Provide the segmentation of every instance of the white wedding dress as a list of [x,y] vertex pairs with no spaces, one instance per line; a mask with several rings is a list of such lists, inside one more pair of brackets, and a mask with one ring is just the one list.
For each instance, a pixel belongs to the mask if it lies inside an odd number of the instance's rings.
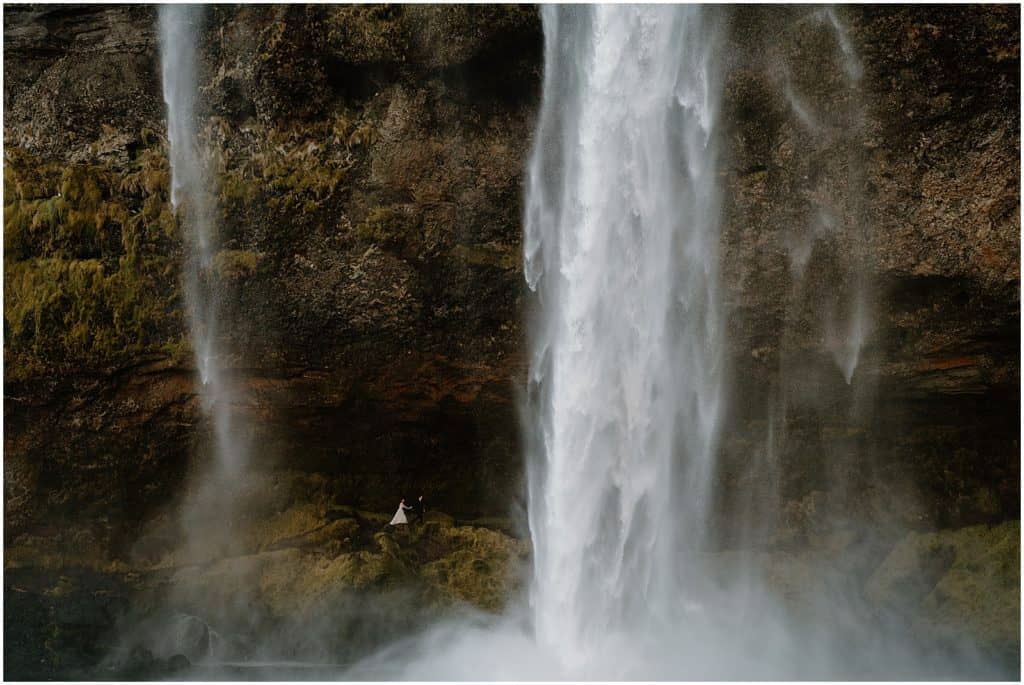
[[408,524],[407,518],[404,512],[406,508],[407,509],[411,509],[411,507],[406,507],[404,504],[400,503],[398,508],[392,520],[390,521],[389,525]]

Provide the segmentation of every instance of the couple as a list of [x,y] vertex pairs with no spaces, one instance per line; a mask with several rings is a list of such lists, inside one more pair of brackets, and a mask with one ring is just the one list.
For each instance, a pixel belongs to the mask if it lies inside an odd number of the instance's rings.
[[395,526],[401,524],[408,524],[409,522],[404,511],[408,510],[412,511],[415,517],[413,522],[422,521],[424,511],[425,507],[424,502],[424,496],[420,495],[418,499],[411,507],[406,505],[406,499],[402,499],[394,516],[388,525]]

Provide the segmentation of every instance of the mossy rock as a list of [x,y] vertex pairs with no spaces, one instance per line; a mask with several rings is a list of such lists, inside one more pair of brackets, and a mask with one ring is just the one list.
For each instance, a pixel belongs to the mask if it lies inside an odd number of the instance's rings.
[[[392,531],[375,533],[374,537],[374,541],[381,553],[396,556],[402,552],[399,543],[394,539]],[[408,532],[403,530],[401,534]]]
[[362,239],[388,249],[400,250],[411,240],[415,240],[413,220],[401,207],[377,207],[369,212],[365,220],[356,226],[355,233]]
[[468,526],[441,527],[435,522],[429,531],[442,548],[452,550],[440,558],[422,565],[421,574],[435,597],[444,602],[459,601],[469,603],[488,611],[499,611],[519,588],[522,580],[521,565],[528,555],[528,543],[496,531]]
[[429,510],[424,513],[424,524],[436,524],[439,529],[451,528],[455,526],[455,519],[451,516],[441,511]]
[[905,614],[914,619],[914,631],[926,639],[955,641],[966,634],[983,648],[1002,654],[1019,654],[1020,580],[1020,521],[1010,521],[994,526],[983,525],[926,533],[911,533],[896,546],[868,582],[866,594],[876,604]]
[[175,574],[172,583],[201,606],[204,602],[243,601],[250,596],[258,597],[272,611],[280,615],[288,615],[347,592],[384,591],[409,584],[415,575],[395,556],[364,551],[348,552],[332,557],[293,548],[223,559],[206,566],[185,567]]
[[328,547],[332,546],[339,547],[350,546],[354,538],[358,535],[360,528],[358,521],[352,518],[346,518],[329,522],[303,535],[300,541],[301,546],[316,547]]
[[120,363],[143,352],[161,353],[168,343],[180,342],[182,324],[178,303],[178,251],[171,240],[177,231],[166,201],[167,171],[163,156],[147,149],[128,171],[119,171],[98,165],[67,164],[41,159],[21,149],[5,149],[5,293],[4,316],[7,329],[8,377],[17,379],[67,368],[104,366]]
[[[238,221],[238,217],[269,210],[272,215],[281,215],[281,219],[269,221],[283,229],[299,218],[308,218],[330,205],[330,200],[345,189],[351,169],[367,154],[367,147],[376,138],[376,129],[370,122],[347,117],[343,112],[333,118],[304,126],[280,129],[255,124],[246,131],[262,141],[250,154],[233,165],[226,165],[219,172],[219,202],[222,224],[229,228]],[[268,221],[264,216],[259,222]]]
[[161,350],[167,341],[166,332],[177,328],[179,317],[173,306],[174,292],[166,293],[161,286],[172,277],[174,265],[169,259],[155,257],[144,259],[137,269],[124,264],[112,270],[99,260],[69,260],[57,258],[42,258],[5,263],[5,297],[4,318],[9,332],[8,345],[15,358],[26,356],[11,368],[12,377],[30,375],[49,359],[59,359],[65,363],[108,364],[135,354]]
[[328,7],[324,20],[326,45],[336,59],[346,64],[359,65],[398,63],[405,61],[407,42],[405,27],[401,20],[402,7],[393,5],[333,5]]
[[515,571],[509,563],[508,555],[496,550],[488,552],[468,549],[460,549],[441,559],[424,565],[421,571],[423,578],[437,595],[449,601],[467,602],[487,611],[501,611],[519,584]]
[[250,521],[247,527],[248,548],[254,551],[265,551],[288,546],[298,546],[297,542],[314,531],[324,526],[325,522],[321,508],[311,503],[291,507],[272,516]]
[[219,277],[231,280],[243,279],[252,275],[258,271],[266,256],[262,253],[245,250],[220,250],[214,257],[213,266]]

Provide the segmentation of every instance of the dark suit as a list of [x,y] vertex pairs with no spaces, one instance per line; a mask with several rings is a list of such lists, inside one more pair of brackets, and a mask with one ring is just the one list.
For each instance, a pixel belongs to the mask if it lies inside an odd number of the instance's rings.
[[415,500],[412,505],[413,518],[410,521],[410,523],[421,522],[425,511],[425,506],[423,500]]

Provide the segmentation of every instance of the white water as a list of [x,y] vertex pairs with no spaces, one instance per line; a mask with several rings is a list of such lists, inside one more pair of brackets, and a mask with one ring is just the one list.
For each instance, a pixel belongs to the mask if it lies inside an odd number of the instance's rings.
[[235,418],[236,394],[224,369],[226,351],[219,346],[224,294],[215,264],[219,247],[216,175],[210,171],[209,157],[198,134],[197,103],[199,95],[197,63],[200,48],[198,37],[205,10],[203,6],[163,5],[159,11],[161,66],[164,97],[167,108],[167,126],[171,175],[171,203],[183,232],[184,253],[182,280],[188,324],[198,374],[201,406],[212,430],[211,442],[201,445],[200,467],[192,474],[180,522],[183,538],[178,560],[204,560],[224,554],[236,543],[239,514],[234,493],[244,471],[248,446]]
[[[841,293],[841,303],[828,302],[822,309],[822,329],[825,345],[847,384],[851,384],[870,333],[870,319],[868,309],[868,281],[866,264],[867,236],[861,211],[863,165],[856,151],[863,143],[864,123],[860,91],[863,68],[847,28],[832,7],[811,12],[804,20],[823,26],[834,43],[836,72],[840,74],[845,92],[838,95],[839,113],[816,112],[811,104],[794,90],[789,67],[784,63],[778,65],[782,75],[782,91],[796,119],[815,145],[805,150],[802,154],[814,155],[817,148],[847,148],[845,176],[841,185],[847,194],[845,220],[838,221],[823,205],[816,211],[800,236],[790,236],[787,241],[791,270],[796,279],[802,279],[815,243],[820,240],[836,240],[837,222],[841,225],[848,246],[845,250],[846,292]],[[811,191],[820,199],[837,206],[843,204],[842,198],[833,196],[826,184],[820,184]]]
[[[495,620],[473,615],[444,622],[359,662],[341,675],[355,679],[734,678],[898,677],[916,673],[914,659],[897,643],[857,629],[863,617],[834,597],[809,602],[799,618],[775,600],[757,576],[753,554],[708,555],[710,499],[724,398],[722,305],[719,300],[719,234],[718,135],[720,87],[718,30],[707,9],[691,6],[544,6],[545,60],[544,94],[528,176],[525,236],[525,276],[541,307],[533,330],[530,371],[530,522],[535,564],[528,606]],[[219,305],[210,268],[216,248],[214,209],[195,128],[195,28],[199,10],[178,6],[161,9],[161,39],[173,172],[172,203],[194,233],[185,277],[191,325],[206,405],[214,421],[217,459],[222,473],[243,463],[244,451],[231,434],[230,391],[219,372],[215,333]],[[770,433],[759,471],[765,481],[775,481],[775,433]]]
[[[868,336],[869,319],[867,309],[867,269],[865,263],[866,241],[865,228],[860,212],[860,201],[864,192],[859,186],[863,172],[857,154],[851,153],[848,158],[849,168],[847,182],[852,212],[851,239],[854,250],[851,267],[851,290],[847,307],[846,330],[841,333],[843,342],[832,346],[833,357],[847,384],[851,383]],[[863,68],[854,48],[846,27],[832,7],[824,10],[824,19],[832,28],[842,57],[841,62],[850,98],[847,113],[850,124],[847,128],[848,140],[852,142],[851,149],[860,144],[864,128],[859,93]]]
[[197,135],[196,103],[198,95],[197,72],[197,34],[204,10],[203,6],[163,5],[159,11],[161,62],[164,98],[167,109],[167,126],[171,172],[171,204],[184,229],[186,251],[183,278],[187,312],[196,365],[200,376],[203,405],[214,425],[214,451],[217,467],[225,473],[234,473],[243,466],[244,450],[232,432],[232,392],[219,365],[222,353],[217,346],[221,305],[214,264],[218,247],[216,205],[212,189],[217,179],[208,170],[207,160]]
[[[585,679],[895,679],[956,672],[938,656],[927,667],[904,634],[884,630],[862,603],[835,590],[844,586],[829,567],[780,555],[773,560],[754,551],[715,552],[709,506],[724,405],[724,317],[719,292],[719,103],[721,80],[716,11],[695,6],[544,6],[545,70],[542,101],[528,174],[524,242],[526,279],[540,305],[532,329],[527,433],[533,570],[528,606],[514,606],[500,619],[454,618],[365,659],[343,674],[354,679],[462,680]],[[785,438],[771,413],[763,453],[752,453],[748,476],[757,499],[744,503],[742,540],[755,551],[778,502],[777,444]],[[789,581],[790,597],[778,596],[780,576]]]
[[525,230],[526,278],[540,294],[543,311],[532,345],[531,377],[538,399],[532,420],[540,435],[531,483],[530,522],[535,557],[532,599],[538,641],[558,649],[571,667],[587,663],[606,641],[674,624],[687,600],[687,552],[699,547],[705,529],[721,400],[721,315],[718,300],[718,206],[716,138],[719,93],[714,28],[699,7],[602,6],[571,10],[545,6],[546,74],[538,134],[530,166]]

